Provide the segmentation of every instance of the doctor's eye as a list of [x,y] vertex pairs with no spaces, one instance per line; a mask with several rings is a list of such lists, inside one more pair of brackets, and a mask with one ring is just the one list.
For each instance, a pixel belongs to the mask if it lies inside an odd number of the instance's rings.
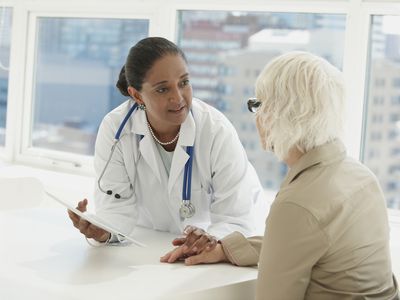
[[167,90],[167,88],[163,87],[156,89],[156,92],[159,93],[165,93]]
[[190,80],[188,79],[186,79],[181,82],[181,87],[184,87],[189,85],[190,84]]

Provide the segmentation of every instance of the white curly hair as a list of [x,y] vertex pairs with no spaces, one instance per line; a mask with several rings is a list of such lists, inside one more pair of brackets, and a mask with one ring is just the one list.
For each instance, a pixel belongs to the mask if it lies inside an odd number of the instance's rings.
[[256,114],[258,127],[263,129],[259,130],[265,149],[272,151],[281,160],[287,158],[290,150],[296,147],[300,152],[305,153],[314,148],[325,143],[341,137],[343,129],[345,100],[344,81],[341,72],[324,59],[307,52],[294,51],[278,56],[267,64],[257,79],[256,84],[256,97],[261,101],[261,105]]

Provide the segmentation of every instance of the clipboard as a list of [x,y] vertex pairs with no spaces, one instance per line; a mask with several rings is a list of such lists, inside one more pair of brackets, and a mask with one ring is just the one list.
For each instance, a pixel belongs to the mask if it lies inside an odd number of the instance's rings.
[[45,191],[46,195],[64,206],[90,223],[100,228],[113,234],[117,234],[124,237],[125,238],[134,244],[141,247],[146,247],[146,245],[138,241],[127,234],[122,232],[106,222],[95,215],[86,213],[80,211],[64,200],[47,191]]

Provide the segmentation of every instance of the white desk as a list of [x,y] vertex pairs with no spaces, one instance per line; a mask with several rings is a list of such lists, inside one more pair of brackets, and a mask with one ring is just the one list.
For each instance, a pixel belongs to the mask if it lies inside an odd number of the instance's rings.
[[136,234],[137,239],[146,243],[149,247],[141,248],[135,246],[94,248],[89,246],[81,235],[72,225],[63,208],[35,208],[31,209],[10,211],[0,211],[0,299],[8,300],[23,299],[42,300],[117,299],[250,299],[254,297],[254,290],[257,273],[256,268],[241,268],[225,264],[186,267],[181,263],[169,264],[159,263],[159,257],[171,249],[171,241],[175,235],[138,228]]

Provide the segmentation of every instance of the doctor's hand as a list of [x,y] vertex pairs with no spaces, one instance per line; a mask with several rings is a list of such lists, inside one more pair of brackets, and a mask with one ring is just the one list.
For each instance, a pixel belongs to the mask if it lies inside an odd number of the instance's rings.
[[183,232],[184,237],[174,239],[171,243],[175,246],[183,246],[184,253],[189,255],[198,254],[204,251],[209,251],[214,249],[217,244],[217,238],[209,234],[202,229],[191,225],[187,225]]
[[173,262],[179,259],[181,260],[186,257],[202,253],[204,251],[210,251],[214,249],[217,245],[217,238],[209,234],[202,229],[195,226],[188,225],[183,232],[184,233],[184,237],[177,238],[172,241],[173,246],[181,246],[170,252],[161,258],[161,262]]
[[185,264],[186,265],[190,266],[188,265],[206,264],[224,262],[229,262],[226,256],[221,244],[217,244],[212,250],[208,251],[204,251],[199,254],[190,256],[185,255],[182,250],[183,246],[180,246],[168,253],[159,260],[162,262],[174,263],[177,260],[184,260]]
[[[110,237],[110,233],[90,223],[79,216],[73,212],[69,210],[68,209],[68,214],[70,219],[72,220],[74,227],[76,227],[82,234],[86,236],[86,238],[92,238],[98,242],[105,242]],[[77,209],[82,212],[84,212],[88,209],[86,209],[88,202],[87,198],[78,203]]]

